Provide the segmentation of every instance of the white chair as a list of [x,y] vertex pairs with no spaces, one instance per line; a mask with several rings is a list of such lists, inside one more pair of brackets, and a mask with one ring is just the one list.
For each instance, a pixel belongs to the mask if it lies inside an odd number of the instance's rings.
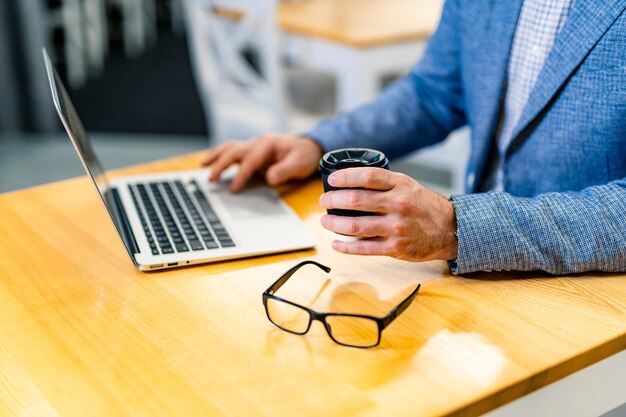
[[[281,64],[281,51],[280,38],[276,25],[275,16],[276,0],[184,0],[183,4],[192,66],[207,121],[211,129],[213,143],[217,144],[229,139],[246,139],[267,131],[300,131],[309,128],[322,117],[318,115],[308,115],[293,108],[287,97],[289,71]],[[254,65],[245,57],[251,50],[258,62]],[[237,13],[224,13],[225,9]],[[334,96],[332,89],[328,94]]]

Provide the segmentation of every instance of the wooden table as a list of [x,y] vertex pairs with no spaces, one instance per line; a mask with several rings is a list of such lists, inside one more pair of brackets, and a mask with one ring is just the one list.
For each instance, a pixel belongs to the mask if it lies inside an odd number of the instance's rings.
[[[490,410],[626,348],[626,275],[595,274],[561,277],[521,274],[479,274],[469,278],[451,276],[444,262],[410,263],[384,258],[368,258],[337,254],[329,248],[330,237],[319,225],[321,183],[313,181],[282,189],[282,194],[320,241],[315,250],[146,274],[134,270],[91,184],[84,177],[0,196],[0,415],[75,416],[129,416],[133,415],[182,416],[354,416],[387,415],[402,416],[475,415]],[[377,314],[384,314],[421,282],[423,287],[414,304],[384,332],[381,346],[363,351],[334,344],[317,324],[306,337],[286,334],[269,323],[262,308],[261,293],[280,274],[301,259],[314,259],[334,268],[328,276],[310,267],[292,278],[278,293],[314,308]],[[196,167],[200,154],[124,170],[129,173]]]
[[278,21],[281,29],[287,32],[314,37],[362,48],[372,47],[401,42],[427,39],[436,28],[443,2],[439,0],[293,0],[280,2],[278,13]]

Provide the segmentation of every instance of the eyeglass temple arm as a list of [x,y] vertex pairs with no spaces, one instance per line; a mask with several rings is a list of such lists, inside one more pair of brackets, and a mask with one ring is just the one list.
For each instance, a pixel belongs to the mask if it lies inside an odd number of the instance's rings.
[[414,299],[417,295],[421,286],[419,283],[415,290],[408,296],[389,313],[383,320],[383,329],[393,322],[398,316],[408,308]]
[[274,294],[280,287],[284,285],[291,276],[302,267],[308,264],[314,265],[318,267],[327,273],[331,272],[331,268],[327,267],[314,261],[307,260],[296,265],[283,274],[282,276],[265,291],[270,294]]

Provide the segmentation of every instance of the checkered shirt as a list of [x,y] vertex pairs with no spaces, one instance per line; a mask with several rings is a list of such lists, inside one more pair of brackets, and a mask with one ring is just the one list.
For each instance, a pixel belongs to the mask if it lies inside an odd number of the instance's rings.
[[574,0],[524,0],[513,43],[508,68],[505,104],[501,118],[497,141],[500,159],[494,171],[493,177],[486,182],[496,191],[503,191],[503,168],[501,160],[512,138],[512,134],[518,123],[535,83],[552,48],[557,35],[565,23],[570,7]]

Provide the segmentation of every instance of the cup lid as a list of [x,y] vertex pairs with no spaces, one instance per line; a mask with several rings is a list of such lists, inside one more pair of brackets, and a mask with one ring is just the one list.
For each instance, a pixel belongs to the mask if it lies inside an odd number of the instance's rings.
[[354,167],[360,167],[364,166],[371,167],[385,167],[389,161],[382,152],[376,150],[365,148],[346,148],[327,152],[322,158],[319,165],[327,169],[335,170]]

